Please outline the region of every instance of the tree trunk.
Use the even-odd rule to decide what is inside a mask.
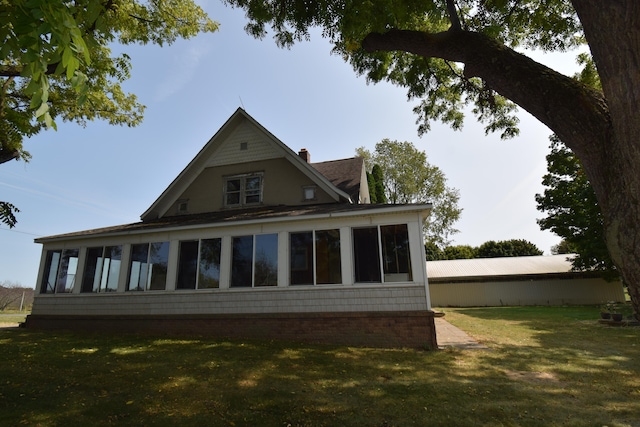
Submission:
[[[600,77],[610,113],[613,132],[612,138],[606,142],[606,167],[598,178],[598,189],[593,181],[594,177],[589,174],[605,218],[605,236],[611,257],[619,269],[630,294],[636,319],[640,320],[640,2],[633,0],[602,1],[596,0],[573,0],[573,4],[582,23]]]
[[[446,32],[434,34],[405,30],[392,30],[384,34],[372,33],[363,40],[363,48],[369,51],[404,51],[427,57],[436,57],[465,64],[465,76],[482,78],[489,87],[517,104],[550,128],[580,159],[594,188],[605,219],[605,232],[608,249],[629,290],[636,319],[640,312],[640,69],[640,3],[635,0],[602,1],[598,0],[573,0],[574,4],[585,29],[603,84],[603,92],[597,91],[546,67],[484,35],[453,28]]]

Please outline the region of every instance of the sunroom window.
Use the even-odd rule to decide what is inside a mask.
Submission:
[[[224,204],[228,207],[236,207],[248,205],[255,205],[262,202],[263,177],[261,173],[252,174],[233,176],[225,179],[224,194]]]
[[[408,228],[406,224],[358,228],[353,229],[354,268],[356,282],[405,282],[413,280],[410,259]]]
[[[290,285],[338,284],[342,282],[341,273],[340,234],[338,229],[298,232],[290,234]]]
[[[122,246],[113,246],[88,248],[87,253],[82,283],[81,292],[113,292],[117,291],[121,264]]]
[[[75,283],[75,279],[78,263],[78,259],[79,249],[66,249],[64,250],[49,250],[46,257],[45,268],[41,284],[41,293],[68,293],[72,292]]]
[[[135,244],[131,246],[131,259],[129,267],[129,273],[127,290],[132,291],[157,290],[164,290],[166,285],[169,248],[169,242],[155,242],[157,243]]]
[[[188,241],[180,241],[180,248],[178,266],[177,289],[206,289],[219,287],[220,271],[221,238],[219,238]]]
[[[278,234],[264,234],[262,235],[253,235],[233,237],[232,242],[232,254],[231,287],[248,287],[277,286],[278,248]]]

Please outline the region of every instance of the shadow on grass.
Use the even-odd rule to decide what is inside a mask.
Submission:
[[[0,425],[166,425],[197,426],[201,425],[326,426],[454,425],[461,426],[490,425],[612,425],[611,420],[627,420],[625,411],[638,410],[637,404],[623,401],[621,410],[610,407],[618,398],[614,391],[594,407],[591,395],[603,391],[591,383],[603,380],[598,372],[612,368],[618,369],[615,374],[638,377],[638,368],[621,368],[613,355],[598,362],[584,357],[582,348],[545,348],[543,342],[555,332],[523,317],[516,320],[507,315],[491,319],[488,312],[460,313],[460,318],[486,322],[517,321],[520,328],[542,327],[531,345],[509,346],[494,339],[497,351],[488,352],[389,350],[271,342],[231,341],[192,337],[175,338],[142,336],[98,335],[47,331],[11,330],[0,333],[0,395]],[[550,377],[517,377],[517,372],[550,372]],[[632,399],[638,400],[638,386]]]

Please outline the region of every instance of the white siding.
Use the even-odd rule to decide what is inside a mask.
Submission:
[[[210,159],[205,167],[235,164],[282,157],[282,153],[279,153],[274,147],[272,142],[265,139],[264,135],[257,132],[255,127],[245,122],[234,131],[230,136],[228,140],[220,149],[215,156]],[[245,151],[240,149],[242,143],[246,143],[247,147]]]

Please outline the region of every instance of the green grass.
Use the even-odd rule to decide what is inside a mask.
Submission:
[[[2,310],[0,313],[0,324],[21,323],[25,321],[26,317],[29,313],[28,311],[10,310]]]
[[[0,426],[128,425],[179,426],[502,426],[640,426],[640,327],[610,327],[597,323],[597,307],[446,309],[446,318],[489,346],[490,350],[446,350],[434,352],[341,347],[270,342],[216,340],[198,337],[182,338],[30,331],[23,329],[0,330]]]

